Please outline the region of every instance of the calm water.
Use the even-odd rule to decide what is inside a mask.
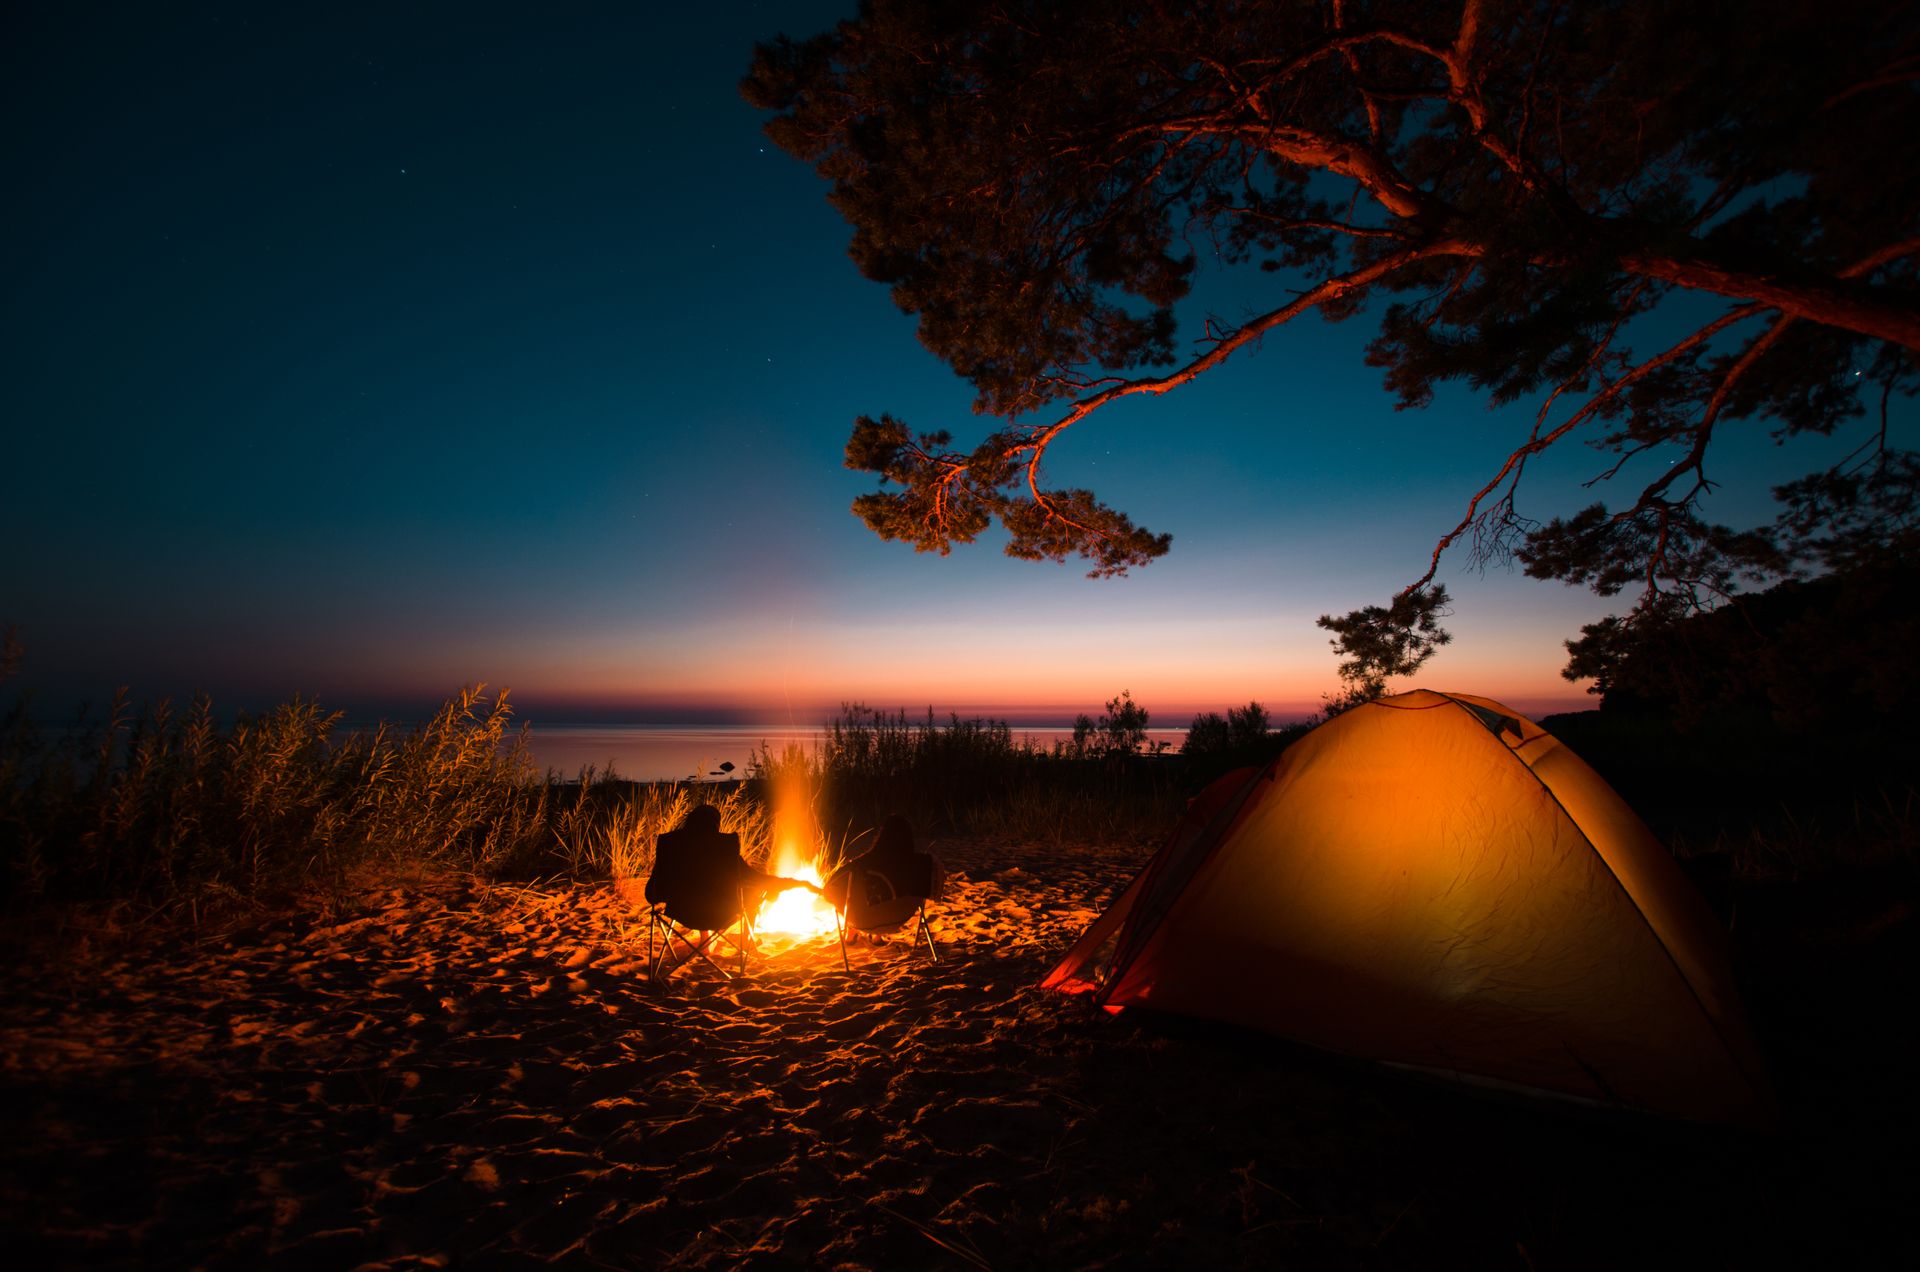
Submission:
[[[589,764],[604,772],[609,765],[623,778],[647,781],[681,780],[701,775],[712,776],[724,761],[734,764],[733,776],[744,776],[752,753],[768,746],[777,751],[789,744],[815,747],[825,730],[787,726],[659,726],[533,725],[528,744],[535,764],[571,779]],[[1016,742],[1025,737],[1043,748],[1072,737],[1071,728],[1017,728],[1012,731]],[[1185,729],[1150,729],[1149,742],[1165,742],[1176,751],[1184,739]]]

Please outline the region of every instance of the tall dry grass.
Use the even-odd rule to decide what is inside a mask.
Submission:
[[[341,733],[342,716],[301,697],[222,728],[205,697],[177,714],[165,700],[139,710],[118,693],[103,720],[43,737],[16,703],[0,735],[0,889],[7,900],[119,898],[161,911],[202,909],[339,877],[368,862],[433,863],[474,870],[496,869],[543,847],[552,810],[549,786],[534,770],[521,735],[511,734],[509,701],[478,686],[460,691],[423,724],[403,732],[384,725],[362,732]]]
[[[305,888],[341,889],[353,873],[371,867],[433,867],[515,877],[629,878],[649,872],[656,835],[681,823],[696,802],[714,802],[751,862],[764,866],[774,845],[768,792],[783,779],[807,792],[816,859],[823,871],[856,852],[887,815],[904,812],[925,833],[957,833],[1039,844],[1153,842],[1176,820],[1186,794],[1179,762],[1018,744],[1006,723],[845,709],[818,746],[757,754],[748,783],[639,785],[591,768],[569,781],[535,768],[505,692],[463,688],[422,725],[346,731],[340,715],[299,696],[267,712],[221,724],[205,697],[178,713],[165,700],[140,709],[118,694],[103,718],[43,735],[18,701],[0,720],[0,903],[10,909],[40,901],[111,901],[140,916],[198,918]]]
[[[204,918],[305,888],[339,889],[353,872],[372,867],[443,868],[496,876],[634,877],[650,872],[655,836],[683,821],[696,802],[716,803],[725,829],[739,833],[749,861],[764,862],[771,844],[771,821],[763,801],[745,786],[639,785],[589,767],[573,781],[535,768],[505,692],[489,695],[483,685],[462,689],[418,727],[344,731],[341,716],[303,697],[223,726],[205,697],[178,713],[165,700],[139,709],[117,694],[103,718],[50,732],[38,729],[17,701],[0,720],[0,904],[10,910],[38,902],[112,902],[133,918]]]
[[[922,829],[1043,844],[1154,842],[1174,824],[1191,792],[1188,767],[1169,757],[1098,754],[1062,743],[1047,749],[1016,740],[1005,721],[935,717],[931,711],[921,718],[849,704],[828,725],[817,749],[789,744],[780,751],[756,753],[749,771],[770,783],[795,782],[817,792],[818,822],[843,827],[839,840],[847,841],[853,828],[876,826],[892,813],[905,814]]]
[[[569,791],[569,804],[556,816],[553,831],[558,853],[570,875],[577,878],[633,878],[651,873],[656,836],[681,824],[696,805],[709,802],[720,809],[722,830],[740,834],[743,856],[753,864],[765,863],[771,846],[771,820],[765,804],[744,786],[634,785],[589,769],[582,773],[577,789]]]

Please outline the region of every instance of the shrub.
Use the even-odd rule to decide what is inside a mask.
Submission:
[[[1243,707],[1231,708],[1225,717],[1213,712],[1202,713],[1194,718],[1182,747],[1182,754],[1198,756],[1257,747],[1269,736],[1270,719],[1266,709],[1255,700]]]
[[[1189,727],[1180,752],[1185,755],[1202,755],[1224,751],[1230,746],[1230,733],[1228,721],[1216,712],[1205,712],[1195,716]]]
[[[1229,709],[1227,719],[1228,745],[1237,748],[1257,745],[1266,738],[1270,725],[1270,718],[1264,707],[1258,701],[1250,701],[1245,707]]]

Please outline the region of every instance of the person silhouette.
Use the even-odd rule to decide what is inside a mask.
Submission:
[[[721,811],[712,804],[696,804],[677,829],[660,834],[656,842],[655,863],[645,892],[649,901],[665,904],[671,916],[690,927],[712,931],[729,925],[742,909],[747,916],[755,915],[766,895],[795,887],[812,887],[807,882],[772,875],[754,868],[743,859],[739,834],[721,831]]]
[[[939,897],[944,875],[934,855],[916,849],[911,823],[904,815],[894,814],[886,819],[873,846],[837,869],[822,893],[838,908],[846,908],[851,888],[861,890],[852,897],[857,912],[864,902],[875,906],[898,897],[933,899]]]

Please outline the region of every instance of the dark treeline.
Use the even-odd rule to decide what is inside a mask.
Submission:
[[[1592,677],[1605,710],[1670,720],[1682,730],[1729,716],[1767,716],[1782,735],[1841,731],[1899,733],[1920,702],[1920,560],[1893,555],[1815,578],[1787,580],[1757,594],[1736,596],[1714,610],[1627,625],[1613,618],[1585,627],[1581,639],[1569,642],[1569,679]]]
[[[1588,626],[1570,648],[1569,678],[1593,676],[1601,710],[1551,718],[1543,723],[1595,766],[1682,858],[1720,858],[1718,868],[1738,874],[1805,881],[1862,867],[1875,871],[1878,887],[1920,894],[1913,813],[1920,800],[1920,741],[1909,723],[1920,704],[1920,605],[1920,563],[1897,554],[1879,554],[1818,578],[1786,581],[1753,595],[1738,595],[1714,610],[1624,626],[1612,619]]]

